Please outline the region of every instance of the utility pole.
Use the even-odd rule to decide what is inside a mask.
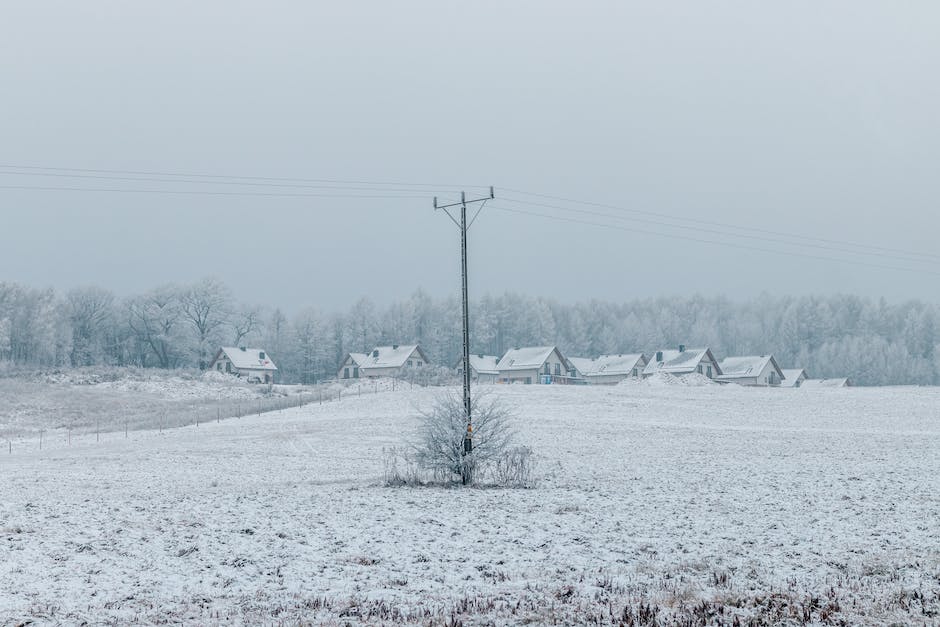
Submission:
[[[437,197],[434,198],[434,210],[443,210],[457,226],[461,235],[461,259],[462,305],[463,364],[463,403],[467,427],[464,442],[464,456],[469,455],[473,449],[472,433],[471,384],[471,379],[469,359],[470,353],[469,318],[468,278],[467,249],[467,232],[481,212],[483,207],[488,200],[495,198],[494,189],[491,185],[489,196],[467,200],[465,192],[461,192],[461,198],[459,202],[439,206]],[[479,207],[468,224],[467,215],[467,205],[479,203]],[[460,220],[456,219],[448,209],[460,207]],[[469,483],[466,469],[462,478],[464,483]]]

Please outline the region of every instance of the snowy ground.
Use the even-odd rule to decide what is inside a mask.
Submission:
[[[382,447],[397,444],[415,425],[416,407],[427,406],[435,390],[412,389],[346,396],[344,400],[180,429],[109,434],[100,441],[53,442],[0,454],[0,625],[31,619],[40,623],[322,623],[438,623],[456,618],[467,623],[615,623],[730,622],[734,615],[772,623],[938,623],[940,613],[940,389],[753,390],[744,388],[633,385],[614,387],[494,386],[493,395],[514,407],[521,440],[537,450],[540,484],[527,490],[382,487]]]

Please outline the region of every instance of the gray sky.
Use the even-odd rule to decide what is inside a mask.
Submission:
[[[41,286],[103,285],[125,296],[164,283],[217,275],[247,301],[339,308],[366,294],[383,303],[422,287],[435,296],[457,292],[457,230],[431,207],[431,197],[469,185],[495,185],[499,200],[486,209],[471,233],[472,292],[515,290],[571,301],[699,292],[728,294],[845,292],[936,300],[936,276],[753,250],[773,248],[815,256],[845,258],[844,245],[817,242],[817,249],[728,236],[729,227],[686,222],[699,220],[935,254],[940,190],[940,6],[933,2],[681,2],[427,2],[26,2],[7,5],[0,26],[0,165],[428,184],[407,186],[277,187],[277,181],[237,180],[254,185],[186,184],[56,176],[0,175],[0,278]],[[214,191],[261,194],[409,195],[412,199],[81,192],[13,189],[9,186]],[[882,256],[851,256],[868,264],[940,270],[940,258],[928,264]],[[614,206],[581,205],[520,194],[509,188]],[[703,231],[662,226],[665,219],[635,210],[671,216]]]

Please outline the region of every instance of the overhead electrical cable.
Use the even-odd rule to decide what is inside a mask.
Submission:
[[[935,276],[940,276],[940,272],[921,268],[915,268],[877,264],[864,261],[810,254],[796,251],[788,251],[696,237],[634,228],[621,225],[570,217],[547,214],[521,209],[490,205],[490,209],[511,213],[547,219],[622,231],[695,242],[787,256],[793,256],[882,269],[928,274]]]
[[[775,237],[742,233],[696,225],[694,226],[651,219],[558,205],[521,200],[510,197],[501,197],[501,202],[506,202],[551,209],[623,221],[638,222],[652,225],[737,238],[748,239],[775,243],[791,246],[811,248],[832,252],[839,252],[848,254],[890,259],[925,264],[940,264],[940,257],[936,260],[883,252],[866,251],[811,242],[791,241]]]
[[[893,248],[834,239],[820,238],[815,236],[740,225],[709,220],[673,216],[665,213],[626,207],[586,200],[569,198],[553,195],[527,191],[513,188],[501,187],[502,191],[575,204],[615,210],[630,213],[642,214],[671,220],[682,221],[709,226],[728,228],[737,230],[748,231],[798,239],[811,240],[819,242],[863,248],[879,251],[896,253],[940,259],[940,254],[903,249]]]
[[[329,183],[378,186],[396,186],[426,188],[436,188],[456,190],[467,188],[488,189],[490,186],[480,185],[405,182],[397,181],[379,181],[321,178],[277,177],[241,175],[228,175],[196,173],[137,170],[79,168],[65,167],[50,167],[30,165],[0,164],[0,168],[39,171],[137,175],[146,176],[161,176],[216,179],[270,181],[310,183]]]

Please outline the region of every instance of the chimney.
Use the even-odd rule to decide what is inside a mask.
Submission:
[[[244,352],[248,349],[244,346],[240,347],[239,347],[242,352]]]
[[[392,346],[393,350],[397,350],[399,347],[399,345],[395,344]]]
[[[373,358],[378,358],[379,354],[379,352],[376,348],[376,350],[374,350],[372,354]]]
[[[265,358],[265,353],[262,351],[260,351],[259,354],[259,359],[264,360]]]
[[[662,351],[658,351],[656,354],[655,359],[658,362],[662,362],[663,360],[663,353]]]
[[[684,344],[680,344],[678,348],[680,353],[684,353],[686,348]]]

